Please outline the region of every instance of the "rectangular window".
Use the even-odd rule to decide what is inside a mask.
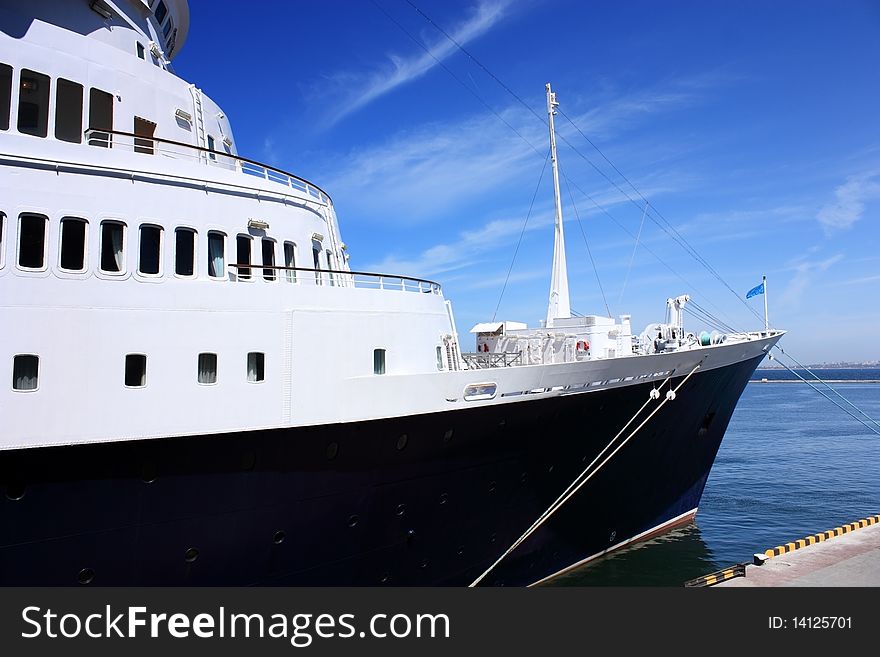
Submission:
[[[101,223],[100,246],[100,269],[105,272],[112,273],[120,273],[124,271],[124,235],[125,225],[119,222],[111,221],[105,221]]]
[[[56,95],[55,138],[64,141],[75,143],[81,143],[82,139],[83,103],[83,86],[74,82],[59,77],[57,84]]]
[[[198,384],[208,385],[216,384],[217,380],[217,355],[213,353],[200,353],[198,357]]]
[[[173,20],[169,19],[163,28],[163,36],[167,38],[173,27]]]
[[[262,262],[264,266],[263,273],[264,280],[268,281],[272,281],[276,280],[275,259],[275,241],[273,240],[264,238],[261,243],[262,251]]]
[[[81,272],[85,270],[86,238],[86,220],[70,217],[64,217],[61,221],[60,248],[60,255],[59,264],[61,269],[74,272]]]
[[[335,258],[332,253],[332,252],[328,250],[325,255],[326,257],[328,270],[331,270],[328,274],[329,280],[331,286],[335,284],[334,274],[332,270],[336,269],[335,262]]]
[[[38,389],[39,356],[26,354],[27,355],[15,355],[13,363],[13,389],[19,391],[30,391]]]
[[[146,383],[146,355],[140,354],[128,354],[125,358],[125,374],[124,381],[126,387],[145,387]]]
[[[18,129],[20,133],[41,137],[46,137],[48,133],[48,125],[50,78],[46,75],[25,69],[22,69],[20,77],[20,88],[18,122]]]
[[[313,259],[315,270],[315,276],[316,284],[318,285],[322,284],[321,273],[317,271],[317,270],[321,269],[320,264],[320,256],[322,249],[321,242],[313,239],[312,244]]]
[[[386,370],[386,350],[377,348],[378,349],[374,349],[374,374],[381,375],[385,374]]]
[[[18,266],[23,269],[43,269],[45,265],[46,237],[47,218],[41,215],[29,214],[22,214],[20,218],[19,233]]]
[[[285,267],[296,267],[296,244],[291,242],[284,242],[284,249]],[[286,272],[286,278],[288,282],[295,283],[297,282],[297,273],[295,269],[288,269]]]
[[[140,59],[145,60],[145,48],[143,44],[137,41],[136,46],[137,55]]]
[[[211,160],[216,160],[216,155],[212,152],[215,151],[215,140],[211,135],[207,135],[207,147],[209,151],[211,151],[208,155]]]
[[[4,236],[6,228],[6,215],[0,211],[0,269],[5,265],[5,257]]]
[[[237,257],[236,264],[238,265],[237,270],[239,278],[245,280],[250,279],[251,275],[251,268],[248,266],[251,262],[251,238],[244,235],[238,235],[236,240],[237,252]]]
[[[89,130],[93,131],[90,136],[89,141],[90,145],[108,148],[112,147],[112,136],[106,131],[113,131],[113,106],[114,96],[108,93],[91,87],[89,99]]]
[[[217,232],[208,232],[208,273],[210,277],[217,278],[223,278],[226,276],[225,263],[225,234]]]
[[[134,119],[134,134],[137,135],[134,139],[134,151],[138,153],[151,154],[155,154],[155,142],[152,140],[156,126],[154,122],[135,116]]]
[[[175,274],[179,276],[188,276],[194,276],[195,248],[196,233],[194,230],[185,228],[178,228],[175,232]]]
[[[138,272],[142,274],[151,275],[158,275],[161,271],[161,260],[162,228],[152,225],[140,225],[139,259]]]
[[[8,130],[10,123],[10,116],[13,78],[12,71],[12,67],[6,64],[0,64],[0,130]]]
[[[160,0],[156,6],[154,12],[157,23],[161,24],[167,15],[168,11],[166,6],[162,0]]]
[[[250,352],[247,356],[247,381],[253,383],[265,381],[265,354],[261,352]]]
[[[436,362],[438,370],[444,370],[444,358],[443,351],[441,346],[436,346]]]

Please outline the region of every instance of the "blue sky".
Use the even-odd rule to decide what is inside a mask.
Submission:
[[[175,61],[176,73],[202,87],[230,116],[240,152],[315,181],[333,196],[353,269],[413,275],[440,281],[453,304],[462,338],[475,322],[491,320],[521,232],[523,237],[497,317],[535,323],[545,315],[552,253],[552,189],[548,167],[524,232],[523,225],[545,161],[547,126],[414,9],[414,4],[540,116],[546,116],[544,84],[551,81],[563,111],[741,297],[767,274],[771,324],[791,331],[782,344],[802,362],[880,359],[880,113],[880,2],[851,0],[834,2],[591,2],[560,0],[381,0],[261,3],[257,12],[241,2],[192,0],[189,40]],[[563,196],[572,308],[583,314],[604,314],[605,306],[585,244],[586,236],[611,313],[632,313],[634,330],[663,319],[665,298],[686,292],[735,328],[758,328],[761,322],[720,282],[647,218],[634,252],[643,214],[620,190],[641,199],[562,115],[557,118]],[[706,328],[697,319],[687,319],[688,329]],[[763,314],[761,296],[747,302]],[[602,170],[620,189],[601,176],[582,155]]]

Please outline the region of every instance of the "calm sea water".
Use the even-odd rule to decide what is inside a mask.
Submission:
[[[739,562],[750,561],[753,553],[880,512],[880,438],[803,383],[749,383],[733,416],[711,472],[695,524],[605,557],[556,580],[556,585],[603,586],[680,586],[684,581]],[[880,380],[880,369],[850,370],[815,370],[824,379],[843,379],[854,382],[834,385],[836,390],[874,418],[880,420],[880,384],[855,382],[867,379]],[[795,378],[786,371],[759,370],[754,379]]]

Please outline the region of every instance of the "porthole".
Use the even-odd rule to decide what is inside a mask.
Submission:
[[[12,501],[19,501],[24,497],[26,490],[26,486],[20,482],[10,482],[6,488],[6,497]]]
[[[348,527],[353,528],[358,525],[359,519],[357,515],[351,515],[348,520]]]
[[[389,582],[390,580],[390,576],[388,573],[384,573],[381,577],[380,579],[380,583],[385,584]]]
[[[439,496],[439,504],[442,505],[446,504],[448,500],[448,494],[445,492]]]
[[[141,478],[144,483],[153,483],[157,476],[157,468],[155,463],[150,462],[146,462],[142,465],[141,472]]]
[[[337,457],[339,450],[339,446],[337,442],[332,442],[326,446],[326,458],[329,460],[333,460]]]
[[[609,538],[609,543],[613,543],[616,538],[616,530],[613,530],[610,535]]]
[[[402,516],[405,514],[405,510],[406,510],[405,504],[399,504],[396,509],[396,515],[398,516]]]
[[[407,531],[405,542],[408,548],[415,544],[416,537],[416,531],[411,529]]]
[[[528,473],[524,472],[523,472],[520,478],[521,482],[521,483],[525,484],[527,481],[528,477]]]
[[[464,553],[465,548],[464,547],[462,544],[461,546],[459,546],[457,550],[457,554],[458,556],[462,556]]]
[[[498,422],[498,426],[497,424],[499,430],[503,430],[505,428],[506,424],[506,420],[504,419],[503,419]]]
[[[488,490],[490,493],[494,493],[497,487],[497,483],[495,481],[491,481],[488,486]]]
[[[707,414],[704,418],[698,431],[698,436],[702,437],[706,435],[710,427],[715,416],[715,412],[714,411]]]
[[[79,572],[77,577],[78,581],[81,585],[85,585],[89,584],[94,580],[95,574],[94,570],[90,568],[84,568]]]
[[[284,542],[287,534],[283,531],[278,531],[273,535],[273,540],[274,544],[279,545]]]
[[[408,442],[408,438],[407,434],[402,434],[398,439],[396,444],[396,448],[399,452],[406,448]]]
[[[489,539],[490,544],[494,544],[495,543],[497,539],[497,534],[495,533],[491,533]]]
[[[443,439],[444,443],[449,443],[452,439],[454,434],[454,430],[452,429],[448,429],[445,433]]]
[[[420,564],[420,568],[422,569],[426,569],[429,563],[428,560],[423,560]]]
[[[191,546],[185,553],[184,558],[187,563],[192,563],[196,561],[199,557],[199,550]]]

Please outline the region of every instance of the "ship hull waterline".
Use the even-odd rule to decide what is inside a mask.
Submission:
[[[654,384],[647,384],[454,411],[354,423],[213,435],[4,451],[0,457],[0,567],[1,585],[366,585],[468,585],[542,514],[645,402]],[[536,583],[619,546],[692,520],[734,407],[762,356],[694,374],[679,391],[561,510],[491,571],[481,584],[522,586]]]

